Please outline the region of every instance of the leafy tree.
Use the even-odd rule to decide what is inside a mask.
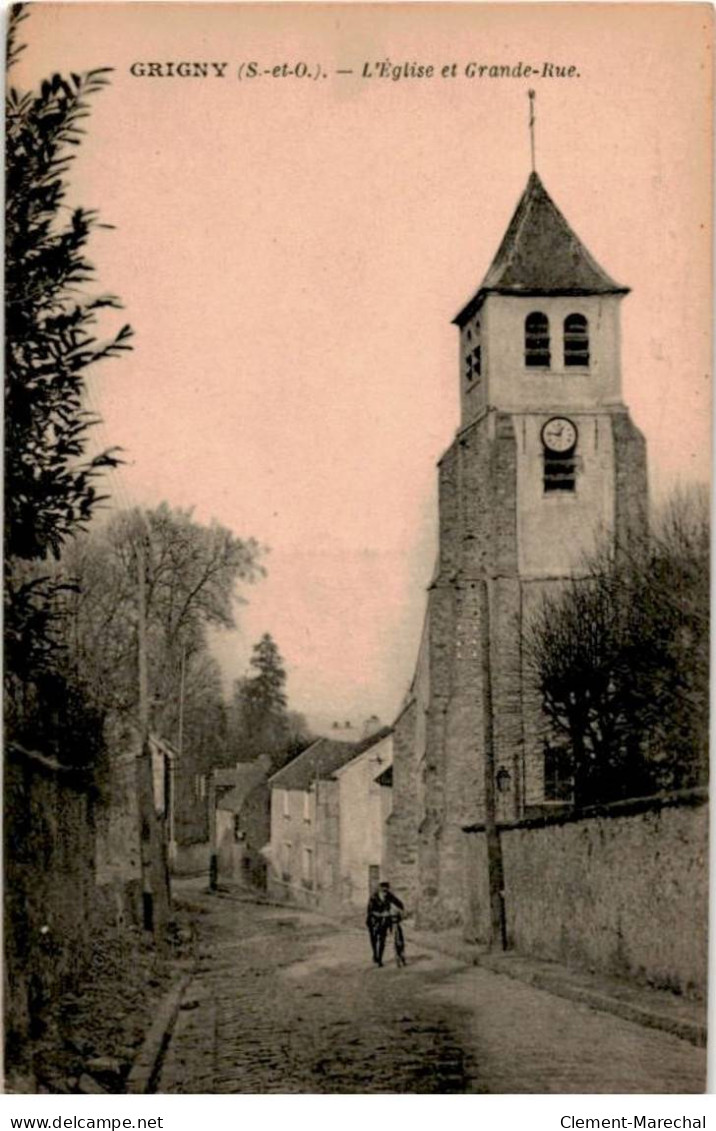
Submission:
[[[709,521],[707,499],[698,491],[678,493],[665,508],[648,539],[603,551],[590,564],[587,578],[568,582],[559,596],[545,602],[531,629],[528,658],[541,693],[545,717],[545,747],[549,757],[562,761],[563,771],[572,778],[575,804],[582,805],[702,784],[707,778],[709,607]]]
[[[6,358],[5,555],[32,561],[58,555],[70,536],[86,524],[100,500],[96,481],[104,469],[117,463],[116,449],[86,458],[89,429],[99,420],[84,407],[85,376],[88,368],[129,348],[130,328],[125,325],[103,342],[94,335],[99,311],[121,305],[113,295],[87,296],[84,290],[95,274],[85,252],[91,232],[100,225],[96,211],[66,208],[66,177],[84,132],[81,123],[88,117],[91,97],[107,86],[109,69],[101,68],[79,75],[54,75],[36,92],[22,92],[11,85],[6,96]],[[26,13],[18,6],[11,15],[8,42],[9,64],[18,58],[17,28]]]
[[[83,691],[64,661],[57,615],[68,587],[41,563],[58,557],[70,538],[86,525],[101,500],[97,482],[103,471],[119,461],[116,449],[88,457],[89,432],[98,419],[84,407],[85,379],[90,367],[129,348],[130,328],[126,325],[103,341],[96,337],[97,320],[105,310],[120,307],[115,296],[86,294],[95,272],[85,253],[89,239],[99,224],[97,212],[66,206],[67,176],[80,144],[92,97],[107,84],[108,69],[97,69],[82,75],[53,76],[36,91],[23,92],[10,85],[6,97],[5,290],[5,563],[4,592],[6,649],[4,670],[8,730],[32,742],[32,726],[46,737],[47,720],[55,717],[56,729],[69,733],[68,748],[79,723]],[[24,48],[18,41],[19,28],[27,13],[24,5],[15,5],[10,12],[7,43],[7,66],[11,69]],[[94,732],[96,719],[89,711],[86,730]],[[57,717],[59,703],[65,703],[63,724]]]

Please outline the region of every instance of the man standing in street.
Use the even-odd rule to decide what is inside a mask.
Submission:
[[[373,960],[378,966],[382,966],[383,955],[387,933],[391,923],[391,907],[395,907],[402,912],[405,904],[390,891],[390,884],[386,881],[381,881],[377,888],[370,896],[367,909],[366,922],[370,937],[373,956]]]

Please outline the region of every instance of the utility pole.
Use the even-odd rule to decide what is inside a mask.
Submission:
[[[207,796],[210,850],[209,865],[209,890],[215,892],[218,888],[218,852],[216,818],[216,801],[217,797],[216,784],[216,769],[212,768],[208,775],[208,791]]]
[[[176,759],[171,762],[170,783],[170,795],[168,801],[169,827],[169,857],[171,862],[175,863],[177,850],[176,841],[176,785],[180,766],[182,761],[183,745],[185,684],[186,655],[186,645],[182,649],[180,676],[179,711]]]
[[[484,577],[479,583],[482,657],[483,723],[485,822],[490,908],[490,948],[506,950],[507,946],[504,896],[504,876],[501,841],[496,818],[496,796],[494,742],[494,709],[492,691],[492,667],[490,649],[490,587],[488,578]]]
[[[314,831],[313,878],[315,901],[317,907],[319,904],[319,835],[318,831],[319,815],[319,793],[320,771],[320,757],[318,757],[314,766],[314,783],[315,795],[314,818]]]
[[[137,791],[144,930],[154,930],[153,895],[151,869],[151,851],[153,808],[153,787],[151,769],[151,755],[149,741],[149,716],[146,629],[146,555],[142,530],[135,544],[135,551],[138,579],[138,632],[137,637],[138,659],[138,681],[140,736],[140,748],[136,765],[136,777]]]
[[[140,746],[136,770],[144,928],[153,932],[156,946],[160,951],[165,947],[169,905],[169,892],[162,822],[158,819],[155,806],[149,710],[147,654],[146,565],[146,553],[143,528],[136,543],[136,555],[138,574],[138,659]]]

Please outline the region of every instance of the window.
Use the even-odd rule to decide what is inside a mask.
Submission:
[[[567,452],[555,452],[544,449],[544,467],[543,484],[545,492],[564,491],[574,492],[576,477],[576,461],[574,448]]]
[[[307,792],[303,792],[303,821],[310,824],[311,818],[310,794]]]
[[[290,815],[289,794],[285,789],[282,793],[283,817],[286,819],[290,819]]]
[[[481,374],[481,346],[477,344],[466,357],[466,379],[470,384],[477,380]]]
[[[308,847],[304,847],[302,855],[302,883],[305,888],[310,889],[313,887],[314,878],[313,873],[313,849]]]
[[[468,329],[466,337],[465,368],[465,377],[468,385],[475,383],[481,375],[481,354],[480,331],[480,322],[476,321],[474,329],[474,339],[472,331]]]
[[[573,798],[573,778],[571,760],[566,751],[546,746],[544,756],[544,800],[551,802],[571,802]]]
[[[533,368],[550,368],[551,362],[549,322],[547,316],[541,312],[531,312],[525,320],[525,366]]]
[[[572,313],[564,321],[564,361],[565,367],[588,367],[590,362],[588,321],[586,317],[580,314]]]

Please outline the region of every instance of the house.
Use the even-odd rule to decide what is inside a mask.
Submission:
[[[270,792],[267,781],[272,761],[267,754],[254,760],[238,763],[232,772],[234,783],[228,790],[220,790],[216,802],[215,824],[218,879],[262,889],[266,887],[266,859],[262,852],[270,838]]]
[[[386,875],[385,829],[390,810],[392,773],[393,739],[390,732],[346,763],[336,771],[335,777],[338,784],[340,897],[343,904],[364,908],[371,892]]]
[[[386,728],[356,743],[320,738],[269,779],[271,794],[271,836],[268,854],[270,860],[268,888],[273,895],[309,905],[337,909],[341,906],[340,829],[340,785],[336,772],[383,739],[388,732]]]

